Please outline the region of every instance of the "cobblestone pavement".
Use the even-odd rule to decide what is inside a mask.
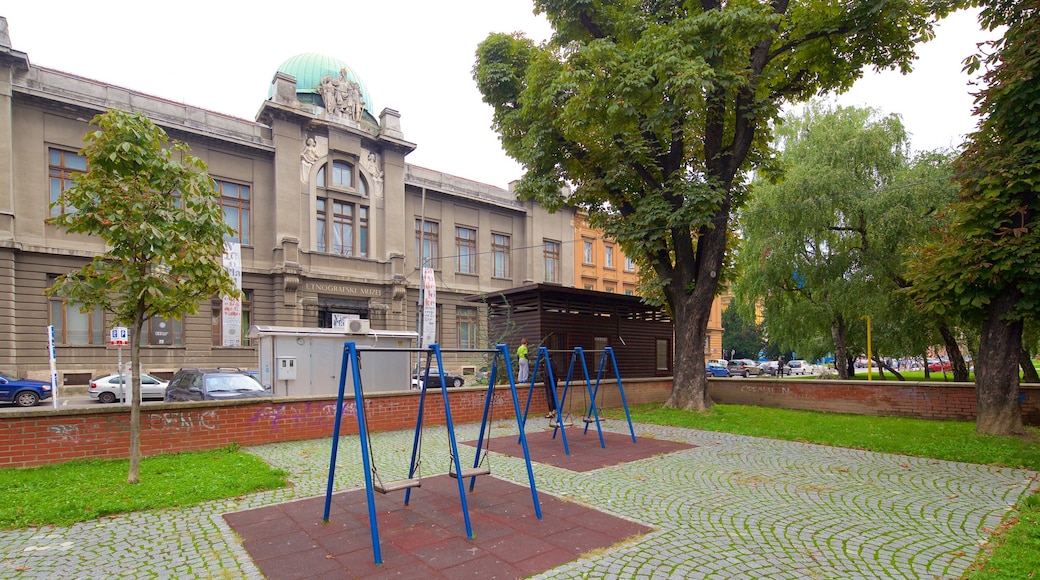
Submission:
[[[1036,472],[916,458],[668,427],[637,425],[637,435],[698,444],[698,448],[580,474],[536,463],[538,490],[656,528],[655,532],[634,541],[542,573],[543,578],[914,578],[925,579],[956,578],[963,574],[996,527],[1023,493],[1040,485]],[[263,578],[220,514],[324,494],[331,445],[329,440],[311,440],[245,448],[273,465],[291,472],[292,487],[185,508],[138,513],[66,527],[0,532],[0,578],[96,579],[109,578]],[[397,478],[406,472],[413,434],[405,431],[373,435],[376,462],[384,477]],[[335,482],[337,491],[364,486],[358,437],[342,438]],[[424,471],[426,475],[448,471],[447,435],[442,427],[429,427],[424,434]],[[528,480],[523,460],[491,453],[493,475],[525,486]],[[479,425],[457,426],[459,441],[476,439]],[[494,427],[493,437],[517,432],[501,422]],[[607,422],[608,430],[627,432],[625,423]]]

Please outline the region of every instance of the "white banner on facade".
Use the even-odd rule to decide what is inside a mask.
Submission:
[[[222,346],[241,346],[242,342],[241,334],[242,316],[240,299],[236,298],[222,297],[222,306],[221,322],[222,330]],[[226,242],[222,264],[234,281],[236,289],[241,290],[242,286],[241,245],[236,242]]]
[[[346,329],[349,320],[353,320],[360,319],[360,315],[356,314],[332,313],[331,316],[332,328],[337,329]]]
[[[47,326],[48,344],[48,354],[50,369],[50,377],[52,392],[52,403],[54,408],[58,409],[58,377],[56,367],[56,359],[55,346],[54,329],[54,325]]]
[[[436,342],[436,299],[435,276],[434,269],[425,266],[422,271],[423,275],[423,296],[422,303],[423,307],[422,314],[423,318],[422,331],[422,341],[420,347],[424,348]]]

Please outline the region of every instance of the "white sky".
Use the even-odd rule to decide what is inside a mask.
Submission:
[[[407,159],[410,163],[502,187],[521,176],[521,167],[502,152],[497,135],[491,128],[491,108],[483,103],[471,75],[477,45],[491,32],[523,31],[539,42],[551,33],[545,18],[534,17],[532,0],[383,0],[359,2],[260,3],[223,0],[181,0],[170,3],[64,0],[22,1],[0,8],[0,15],[7,17],[13,48],[26,52],[32,63],[242,118],[254,119],[280,63],[297,54],[311,52],[327,54],[348,63],[366,84],[377,116],[384,107],[399,111],[405,138],[419,146]],[[838,102],[848,105],[867,106],[902,115],[916,150],[955,146],[975,127],[969,86],[960,63],[983,37],[973,13],[956,13],[941,24],[935,40],[920,47],[920,59],[909,77],[889,72],[862,80]]]

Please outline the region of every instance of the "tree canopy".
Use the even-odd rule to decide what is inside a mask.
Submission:
[[[703,2],[660,1],[537,0],[534,11],[545,14],[556,32],[543,46],[516,34],[491,34],[478,46],[474,77],[485,99],[494,109],[494,123],[507,153],[526,166],[516,193],[551,208],[570,203],[588,213],[590,224],[617,240],[661,293],[676,323],[676,361],[670,406],[704,409],[711,405],[701,357],[712,300],[726,274],[732,211],[745,201],[746,172],[770,160],[770,125],[784,103],[802,101],[820,93],[849,88],[865,67],[910,69],[916,42],[932,37],[932,20],[947,13],[950,1],[836,2],[832,0]],[[561,192],[565,182],[575,187],[568,197]]]
[[[80,152],[86,158],[88,170],[76,178],[74,186],[64,191],[54,205],[65,209],[49,222],[71,233],[101,237],[107,249],[80,269],[59,277],[47,293],[83,304],[85,308],[99,307],[112,314],[111,323],[132,327],[131,452],[130,482],[138,481],[140,416],[140,379],[139,346],[144,322],[153,317],[175,318],[196,312],[202,302],[215,295],[238,296],[238,292],[222,263],[225,237],[234,233],[224,222],[220,199],[202,161],[192,156],[186,144],[170,141],[166,133],[142,114],[111,110],[92,119],[97,128],[83,136],[88,145]]]
[[[915,244],[923,244],[939,222],[934,213],[954,199],[956,191],[950,179],[950,154],[931,152],[910,156],[908,137],[900,119],[895,115],[883,116],[871,109],[850,107],[827,108],[813,103],[802,112],[789,114],[777,130],[778,172],[765,172],[753,183],[754,196],[743,213],[744,243],[740,258],[741,278],[735,287],[744,310],[764,305],[770,340],[811,357],[834,352],[840,377],[847,378],[852,360],[867,349],[865,315],[872,318],[874,352],[923,355],[927,347],[940,341],[936,316],[922,315],[901,290],[907,286],[907,254]]]
[[[1022,432],[1021,412],[1018,402],[1019,365],[1024,320],[1035,320],[1040,312],[1040,91],[1036,76],[1040,59],[1040,6],[1037,2],[985,1],[979,20],[990,29],[1007,26],[1004,36],[993,43],[988,55],[967,60],[969,72],[985,66],[984,80],[986,87],[977,94],[975,114],[980,117],[979,129],[968,137],[965,148],[954,164],[956,179],[961,188],[959,198],[948,210],[951,222],[939,241],[923,248],[919,255],[912,293],[923,307],[939,314],[950,313],[982,323],[976,371],[979,432],[1005,434]]]

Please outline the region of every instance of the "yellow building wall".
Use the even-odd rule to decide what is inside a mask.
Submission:
[[[574,219],[574,257],[575,287],[598,291],[637,295],[636,287],[639,280],[638,265],[628,264],[620,247],[615,241],[606,237],[602,231],[588,226],[585,215],[578,213]],[[707,338],[703,353],[705,360],[716,358],[724,358],[722,350],[722,312],[729,303],[730,295],[726,294],[715,298],[712,305],[707,330]]]

